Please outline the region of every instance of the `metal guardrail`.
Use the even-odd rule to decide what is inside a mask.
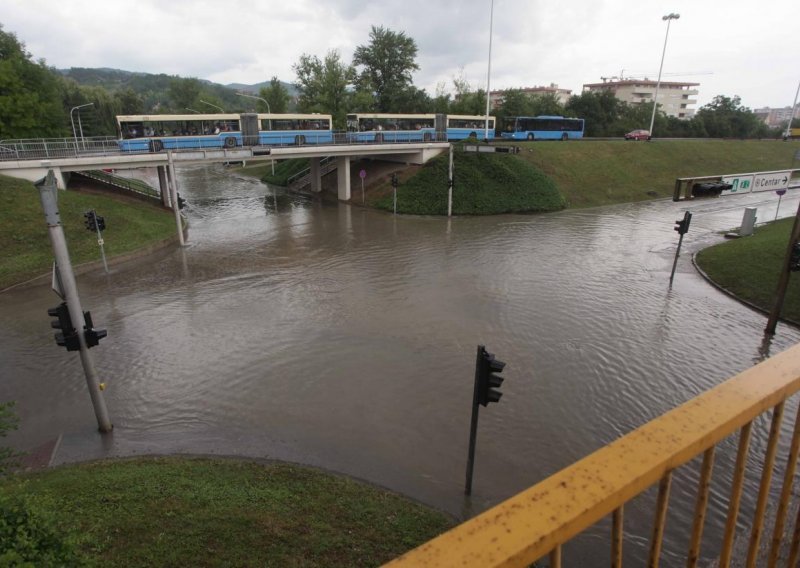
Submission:
[[[119,140],[113,137],[0,140],[0,161],[29,160],[107,156],[155,154],[171,150],[177,152],[188,152],[206,149],[228,149],[241,148],[241,139],[234,145],[226,145],[223,139],[217,137],[199,138],[192,142],[191,147],[180,147],[187,144],[187,137],[157,137],[150,139],[126,139],[122,144],[142,142],[142,149],[121,149]],[[417,144],[425,142],[447,142],[446,135],[431,134],[423,139],[410,139],[407,132],[382,131],[374,133],[334,132],[322,132],[318,134],[288,135],[277,139],[269,144],[248,146],[254,150],[276,147],[361,145],[390,144]]]
[[[788,399],[800,390],[800,344],[765,361],[654,420],[530,488],[387,564],[390,568],[455,566],[469,568],[526,566],[548,555],[551,568],[562,566],[562,545],[606,516],[611,515],[610,566],[621,567],[625,533],[623,529],[624,505],[655,484],[659,485],[647,566],[659,566],[673,472],[702,454],[694,517],[685,566],[698,566],[713,472],[715,448],[719,443],[738,432],[738,452],[731,476],[732,480],[721,549],[704,553],[717,557],[719,568],[730,567],[738,528],[748,523],[739,514],[747,465],[753,421],[771,409],[771,426],[761,466],[759,489],[750,525],[746,566],[797,566],[800,543],[800,517],[786,523],[800,445],[800,408],[793,427],[793,434],[785,460],[776,460],[784,410]],[[783,483],[776,503],[769,504],[772,475],[783,463]],[[765,534],[765,513],[769,505],[775,505],[772,534]]]

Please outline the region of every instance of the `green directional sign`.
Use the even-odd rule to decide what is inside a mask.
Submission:
[[[753,187],[753,175],[729,176],[722,177],[722,182],[731,184],[731,189],[723,191],[720,195],[742,194],[751,192]]]

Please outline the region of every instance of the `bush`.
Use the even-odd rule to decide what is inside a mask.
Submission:
[[[0,494],[0,566],[32,567],[37,566],[79,566],[84,564],[76,552],[73,543],[56,532],[54,520],[28,498],[17,497]]]

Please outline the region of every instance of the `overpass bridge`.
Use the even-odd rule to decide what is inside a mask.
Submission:
[[[311,191],[321,191],[321,170],[320,161],[324,158],[334,158],[337,168],[338,199],[350,200],[350,161],[355,158],[372,157],[411,164],[422,164],[449,148],[448,142],[435,140],[423,142],[392,141],[361,143],[335,137],[333,143],[308,145],[221,147],[202,147],[178,150],[163,150],[159,152],[122,152],[113,137],[79,139],[67,138],[0,141],[0,174],[36,182],[45,177],[48,170],[54,171],[59,189],[65,189],[64,173],[100,169],[132,169],[148,167],[157,167],[162,200],[169,207],[170,188],[178,192],[173,166],[221,162],[243,162],[307,158],[311,160]]]

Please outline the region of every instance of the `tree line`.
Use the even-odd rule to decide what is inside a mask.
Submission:
[[[109,72],[104,70],[105,86],[97,70],[80,70],[81,83],[50,68],[43,60],[36,61],[14,34],[5,31],[0,24],[0,139],[46,137],[67,137],[72,135],[71,109],[92,103],[91,112],[81,111],[81,128],[86,136],[115,135],[115,116],[123,114],[189,113],[193,112],[216,113],[217,107],[236,113],[251,110],[276,113],[296,112],[332,114],[335,129],[344,129],[347,112],[485,114],[487,91],[473,88],[462,75],[453,77],[452,95],[443,83],[438,84],[433,95],[413,85],[412,73],[420,69],[416,61],[418,49],[415,41],[403,32],[396,32],[381,26],[372,26],[367,44],[356,46],[351,62],[347,63],[337,50],[330,50],[322,57],[304,53],[293,66],[298,97],[294,99],[276,76],[252,98],[240,97],[231,89],[194,78],[129,73],[108,82]],[[587,136],[621,136],[628,131],[649,126],[653,103],[628,104],[615,98],[611,92],[581,92],[562,104],[553,94],[533,95],[520,89],[505,90],[502,102],[492,113],[499,119],[515,116],[557,115],[584,118]],[[736,96],[718,95],[687,120],[668,116],[659,109],[656,113],[654,132],[661,137],[708,137],[729,138],[780,137],[780,129],[770,129]]]

